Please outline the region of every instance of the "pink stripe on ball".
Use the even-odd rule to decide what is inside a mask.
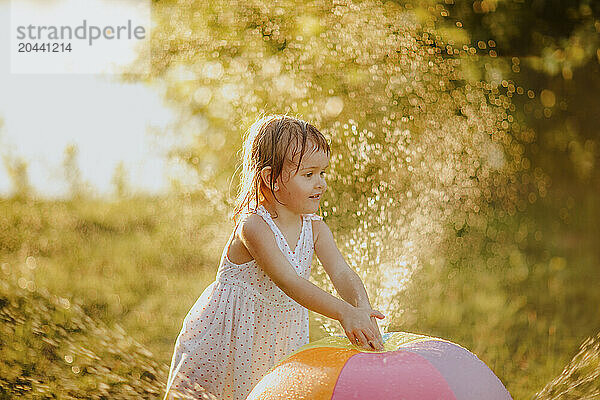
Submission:
[[[401,350],[382,353],[360,353],[353,356],[347,361],[340,373],[331,400],[368,399],[405,400],[434,400],[439,399],[456,400],[455,396],[439,371],[428,361],[419,355]]]

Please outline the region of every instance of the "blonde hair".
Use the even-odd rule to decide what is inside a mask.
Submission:
[[[269,189],[277,201],[282,204],[277,198],[274,192],[274,184],[282,172],[286,159],[292,147],[291,157],[287,159],[290,163],[299,152],[300,156],[295,173],[299,170],[302,158],[306,151],[306,142],[310,139],[316,146],[316,151],[321,150],[330,155],[330,146],[322,133],[312,125],[300,119],[283,115],[272,115],[260,118],[249,128],[244,138],[243,146],[242,173],[232,216],[233,222],[237,224],[239,216],[244,210],[251,211],[256,211],[260,202],[264,197],[262,190],[262,181],[260,177],[260,171],[267,166],[271,167]]]

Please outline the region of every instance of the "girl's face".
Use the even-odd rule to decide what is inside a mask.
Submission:
[[[302,162],[297,173],[296,170],[298,155],[294,158],[293,163],[287,160],[281,175],[278,179],[279,183],[279,190],[276,194],[278,199],[294,212],[298,214],[306,214],[318,212],[321,199],[327,187],[325,176],[329,165],[329,158],[326,152],[318,150],[309,142],[309,148],[302,157]],[[314,148],[310,149],[311,144]]]

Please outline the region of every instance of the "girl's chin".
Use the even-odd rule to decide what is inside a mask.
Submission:
[[[316,209],[318,211],[320,203],[321,202],[316,201],[312,201],[305,206],[306,212],[304,213],[314,213]]]

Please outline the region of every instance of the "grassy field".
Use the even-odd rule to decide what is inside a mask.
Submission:
[[[216,218],[214,213],[199,206],[175,200],[137,199],[112,203],[98,201],[36,202],[2,201],[2,227],[0,239],[1,262],[14,269],[23,264],[25,273],[39,286],[81,305],[84,312],[93,318],[109,323],[118,323],[142,342],[163,362],[167,361],[182,318],[200,293],[214,278],[222,248],[228,236],[226,219]]]
[[[0,398],[10,398],[19,385],[24,393],[40,394],[58,391],[66,397],[113,398],[156,397],[164,382],[174,343],[184,316],[205,287],[213,281],[221,254],[232,228],[224,212],[207,206],[205,199],[171,197],[167,198],[135,198],[111,202],[96,200],[48,201],[10,199],[0,200],[0,262],[2,269],[2,337],[3,360]],[[472,350],[496,372],[516,399],[530,398],[561,372],[586,338],[595,335],[600,329],[598,260],[593,223],[574,212],[568,230],[546,215],[552,210],[541,207],[526,215],[488,221],[486,232],[470,231],[472,240],[454,238],[446,243],[448,256],[442,264],[428,264],[414,277],[412,285],[400,298],[406,308],[395,329],[448,338]],[[311,341],[326,335],[311,312]],[[528,233],[514,241],[525,225]],[[590,202],[586,215],[595,210]],[[493,240],[485,235],[494,230]]]

